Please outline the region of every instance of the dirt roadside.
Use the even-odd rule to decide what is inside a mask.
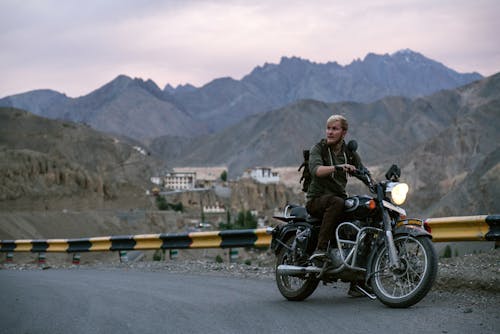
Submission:
[[[51,257],[58,255],[60,261],[50,261],[45,265],[38,264],[31,253],[31,261],[24,262],[18,261],[11,263],[6,263],[4,257],[0,264],[0,270],[45,270],[55,268],[64,268],[70,270],[92,269],[109,270],[135,270],[225,276],[254,279],[274,279],[273,254],[269,251],[250,252],[244,255],[248,261],[239,260],[235,263],[230,263],[226,257],[222,263],[215,262],[212,254],[208,256],[212,259],[203,258],[201,250],[182,251],[190,254],[179,259],[156,261],[150,261],[147,256],[139,260],[120,263],[117,255],[110,256],[110,253],[102,254],[83,264],[78,266],[71,264],[67,254],[50,254]],[[487,252],[439,260],[438,276],[429,296],[434,299],[443,298],[451,299],[466,312],[472,307],[486,307],[493,312],[498,312],[500,304],[500,249],[494,249]],[[64,256],[67,261],[62,261]]]

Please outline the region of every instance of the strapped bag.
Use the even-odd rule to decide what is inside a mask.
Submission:
[[[309,169],[309,150],[303,150],[303,154],[304,160],[298,170],[300,173],[301,169],[303,169],[301,179],[300,177],[299,183],[302,183],[302,191],[307,193],[309,185],[311,182],[311,175]]]

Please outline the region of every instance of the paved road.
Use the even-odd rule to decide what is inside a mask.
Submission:
[[[0,333],[74,333],[265,333],[399,333],[500,333],[498,309],[481,312],[477,309],[465,311],[444,298],[430,296],[414,307],[402,310],[387,308],[377,301],[371,301],[365,298],[355,299],[346,296],[346,285],[322,286],[305,302],[288,302],[282,298],[271,279],[258,280],[202,275],[185,275],[162,272],[144,272],[127,269],[102,270],[86,269],[51,269],[26,271],[0,270]]]

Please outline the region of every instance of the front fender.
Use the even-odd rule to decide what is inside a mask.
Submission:
[[[410,220],[408,221],[400,222],[396,227],[395,231],[394,232],[394,237],[398,236],[396,235],[407,234],[415,237],[422,236],[426,236],[431,238],[432,240],[432,235],[424,229],[423,224],[421,221],[417,220]]]

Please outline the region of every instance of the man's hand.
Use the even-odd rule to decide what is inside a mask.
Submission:
[[[321,177],[332,176],[336,172],[346,172],[351,173],[355,171],[356,171],[356,167],[352,165],[348,164],[340,164],[342,165],[328,166],[319,166],[316,170],[316,176]]]
[[[350,173],[352,173],[356,171],[356,167],[352,165],[348,164],[342,164],[340,165],[336,165],[336,170],[339,170],[344,171]]]

